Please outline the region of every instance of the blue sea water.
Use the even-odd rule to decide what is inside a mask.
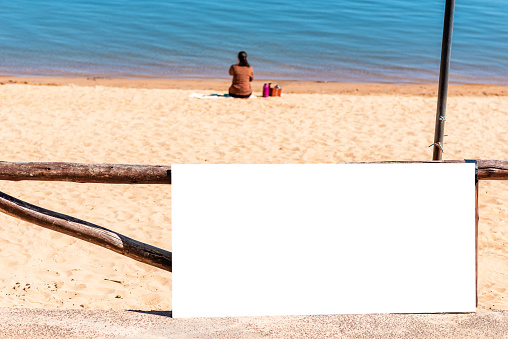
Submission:
[[[283,0],[259,1],[203,0],[0,0],[0,74],[25,76],[150,77],[181,79],[228,79],[227,69],[235,62],[238,51],[246,50],[258,79],[407,83],[415,82],[434,83],[438,81],[445,0],[307,0],[295,1]],[[456,0],[450,79],[451,83],[475,83],[508,84],[508,0]]]

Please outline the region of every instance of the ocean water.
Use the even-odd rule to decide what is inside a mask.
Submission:
[[[179,79],[228,79],[228,67],[235,62],[238,51],[246,50],[258,79],[406,83],[418,82],[437,83],[438,79],[445,0],[307,0],[295,1],[283,0],[259,1],[203,0],[0,0],[0,74],[26,76],[126,77],[131,78],[157,77]],[[450,76],[450,83],[475,83],[508,84],[508,2],[504,0],[456,0]]]

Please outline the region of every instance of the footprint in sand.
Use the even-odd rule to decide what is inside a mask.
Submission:
[[[85,284],[79,284],[74,286],[74,290],[79,291],[81,291],[87,289],[87,285]]]

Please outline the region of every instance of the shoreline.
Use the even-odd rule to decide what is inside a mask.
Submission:
[[[70,85],[81,86],[98,86],[128,88],[159,89],[198,90],[215,91],[226,94],[231,80],[189,80],[154,78],[139,79],[123,78],[93,77],[23,77],[0,75],[0,85],[13,84],[25,84],[37,86],[66,86]],[[405,84],[379,83],[354,83],[323,81],[289,80],[278,81],[262,79],[252,81],[253,94],[260,95],[263,84],[269,82],[280,85],[286,94],[312,94],[316,93],[323,94],[366,95],[392,95],[437,97],[438,89],[438,84],[419,83]],[[508,96],[508,86],[488,84],[474,84],[460,85],[450,84],[448,88],[448,96]]]

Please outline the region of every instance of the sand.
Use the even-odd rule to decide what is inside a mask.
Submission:
[[[280,82],[284,95],[280,98],[230,99],[200,99],[188,97],[193,93],[210,94],[227,92],[228,81],[192,81],[93,79],[56,79],[0,77],[0,139],[3,146],[1,162],[58,161],[92,163],[168,164],[187,163],[325,163],[400,160],[431,160],[434,130],[437,86],[416,84],[403,86],[387,85],[293,82]],[[110,310],[171,311],[171,274],[79,240],[0,214],[0,307],[71,310]],[[82,184],[55,182],[15,182],[1,181],[0,191],[39,206],[95,223],[154,246],[171,250],[171,186]],[[484,159],[503,160],[508,158],[508,90],[505,86],[450,86],[448,101],[444,159]],[[508,310],[508,189],[508,181],[480,181],[479,264],[478,293],[480,309]],[[264,81],[256,81],[254,94],[259,95]],[[434,205],[429,201],[429,212]]]
[[[16,309],[0,309],[0,338],[35,338],[39,339],[68,338],[119,338],[142,339],[169,338],[299,338],[303,339],[314,338],[470,338],[506,338],[508,331],[508,311],[479,309],[476,313],[464,314],[391,314],[357,315],[325,315],[303,316],[204,318],[172,319],[170,312],[112,311],[83,310]],[[27,319],[31,321],[20,323],[18,319]]]

